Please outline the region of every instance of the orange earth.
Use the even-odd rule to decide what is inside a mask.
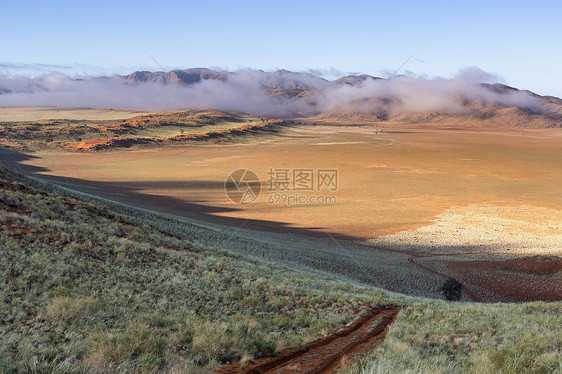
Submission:
[[[40,174],[65,185],[115,200],[178,215],[190,216],[236,226],[319,235],[329,234],[339,238],[365,240],[418,230],[433,224],[436,217],[450,210],[476,205],[494,207],[493,214],[497,214],[497,207],[511,207],[500,219],[514,223],[514,238],[522,232],[540,243],[543,233],[548,232],[548,242],[526,253],[523,246],[514,249],[521,255],[562,255],[562,192],[562,129],[502,129],[403,127],[382,130],[375,126],[305,125],[289,127],[279,134],[232,144],[192,144],[83,153],[51,151],[29,155],[4,156],[3,161],[31,173]],[[297,169],[337,169],[337,190],[320,189],[314,184],[314,191],[295,191],[290,179],[289,190],[268,191],[272,171],[285,169],[292,173]],[[261,179],[261,193],[255,202],[243,205],[233,203],[224,192],[224,182],[232,171],[242,168],[252,169]],[[558,292],[547,297],[536,288],[546,282],[528,283],[528,297],[509,296],[508,300],[531,299],[562,299]],[[475,275],[466,273],[475,266],[453,265],[439,270],[445,276],[466,274],[468,280]],[[509,234],[499,228],[486,233],[491,244],[509,240]],[[288,205],[287,200],[303,195],[306,203]],[[311,195],[316,199],[331,200],[330,204],[310,203]],[[521,206],[528,207],[515,218],[511,216]],[[461,244],[470,244],[473,238],[468,235]],[[480,218],[469,216],[468,225]],[[431,243],[440,241],[438,231]],[[408,240],[414,242],[418,239],[415,233]],[[484,281],[476,287],[488,289]],[[510,275],[506,281],[519,281]],[[459,255],[458,261],[469,260]]]

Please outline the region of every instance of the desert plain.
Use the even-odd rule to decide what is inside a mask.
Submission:
[[[462,281],[470,298],[475,301],[501,301],[562,300],[562,129],[492,128],[417,125],[410,123],[342,123],[309,119],[289,119],[274,125],[274,131],[265,131],[224,139],[204,139],[166,144],[144,144],[110,148],[97,151],[67,147],[36,149],[30,152],[2,151],[0,161],[23,172],[58,183],[63,186],[107,199],[172,215],[214,224],[227,231],[251,230],[262,233],[261,240],[282,241],[273,235],[289,233],[313,240],[323,240],[350,257],[359,246],[363,252],[361,261],[372,261],[370,268],[376,269],[378,258],[397,256],[401,263],[434,278],[456,277]],[[295,191],[292,185],[283,191],[270,188],[272,170],[309,170],[337,170],[337,187]],[[249,204],[234,204],[225,193],[225,179],[236,169],[251,169],[261,180],[261,194]],[[93,110],[67,111],[58,109],[56,118],[93,121],[123,121],[145,113]],[[8,109],[0,110],[0,120],[6,122],[46,120],[53,118],[53,112],[36,108]],[[388,287],[389,279],[379,282],[375,274],[368,276],[372,284]],[[286,203],[290,196],[306,196],[305,203]],[[410,293],[406,283],[393,290]],[[311,195],[326,203],[310,203]],[[256,123],[243,116],[243,123]],[[365,276],[357,274],[356,280],[362,281]]]

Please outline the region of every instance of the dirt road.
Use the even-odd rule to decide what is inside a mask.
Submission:
[[[389,327],[393,322],[399,312],[400,308],[396,306],[384,306],[373,309],[370,313],[338,332],[313,342],[301,350],[286,350],[274,357],[268,357],[257,360],[242,368],[239,362],[218,369],[217,374],[251,374],[274,373],[305,373],[309,374],[322,373],[336,373],[345,358],[357,358],[362,357],[371,352],[375,345],[383,340]]]

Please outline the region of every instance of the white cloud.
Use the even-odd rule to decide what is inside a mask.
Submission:
[[[285,72],[281,75],[257,70],[245,69],[229,74],[227,81],[213,80],[204,80],[192,85],[181,87],[174,85],[165,86],[155,83],[128,84],[120,76],[76,79],[60,73],[53,73],[35,77],[7,75],[0,76],[0,106],[50,106],[153,110],[177,110],[193,108],[211,108],[223,110],[233,110],[275,116],[290,116],[296,113],[315,113],[336,109],[368,111],[415,112],[441,111],[454,112],[465,110],[464,102],[480,100],[511,106],[540,110],[541,106],[539,99],[524,91],[510,91],[500,94],[484,87],[481,83],[496,82],[501,78],[474,67],[461,70],[454,78],[429,78],[422,76],[400,76],[387,80],[365,80],[362,84],[337,86],[309,73]],[[313,88],[306,100],[268,95],[263,89],[263,82],[270,84],[282,83],[290,86],[299,85]]]

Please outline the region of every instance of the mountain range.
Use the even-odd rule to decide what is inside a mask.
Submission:
[[[465,122],[475,126],[499,126],[562,127],[562,99],[550,96],[543,96],[493,81],[493,77],[477,68],[467,68],[452,79],[403,76],[384,78],[363,74],[353,74],[330,80],[310,73],[279,70],[270,72],[249,69],[232,72],[199,68],[165,71],[138,71],[125,75],[73,78],[57,73],[33,78],[25,77],[0,76],[0,106],[68,106],[147,110],[215,109],[286,118],[312,117],[320,121],[336,121],[344,123],[379,122],[422,123],[447,125],[453,122]]]
[[[452,94],[455,100],[461,101],[465,110],[456,111],[422,110],[389,111],[388,107],[399,104],[401,97],[383,97],[356,99],[357,106],[337,105],[314,114],[317,120],[336,120],[340,122],[371,122],[390,121],[445,124],[467,118],[474,123],[497,126],[504,124],[509,125],[537,127],[560,127],[562,119],[562,99],[551,96],[541,96],[527,90],[522,90],[500,83],[478,83],[484,94],[478,93],[479,97],[456,97]],[[217,71],[205,68],[153,72],[147,71],[137,71],[129,75],[119,76],[130,85],[149,82],[170,85],[190,86],[210,79],[223,82],[247,79],[249,74],[259,84],[262,91],[275,98],[302,100],[315,104],[314,97],[326,90],[348,87],[355,88],[363,86],[368,83],[379,82],[379,88],[386,83],[384,78],[363,74],[344,76],[334,80],[328,80],[310,73],[281,70],[270,72],[259,70],[236,72]],[[514,96],[525,97],[535,101],[540,106],[530,105],[523,101],[511,100],[503,100]],[[363,101],[368,101],[373,110],[359,110]],[[398,76],[391,79],[402,78]]]
[[[210,80],[225,81],[229,79],[235,79],[241,75],[246,75],[249,73],[259,81],[263,89],[278,90],[299,90],[303,91],[324,88],[331,86],[357,85],[369,80],[381,80],[382,78],[365,74],[357,75],[348,75],[332,81],[323,78],[306,72],[295,72],[283,69],[271,72],[260,70],[237,72],[228,72],[220,71],[204,68],[193,68],[189,69],[153,72],[147,71],[136,71],[128,75],[120,76],[130,84],[149,82],[158,83],[166,85],[176,84],[187,85],[198,83],[205,80]]]

